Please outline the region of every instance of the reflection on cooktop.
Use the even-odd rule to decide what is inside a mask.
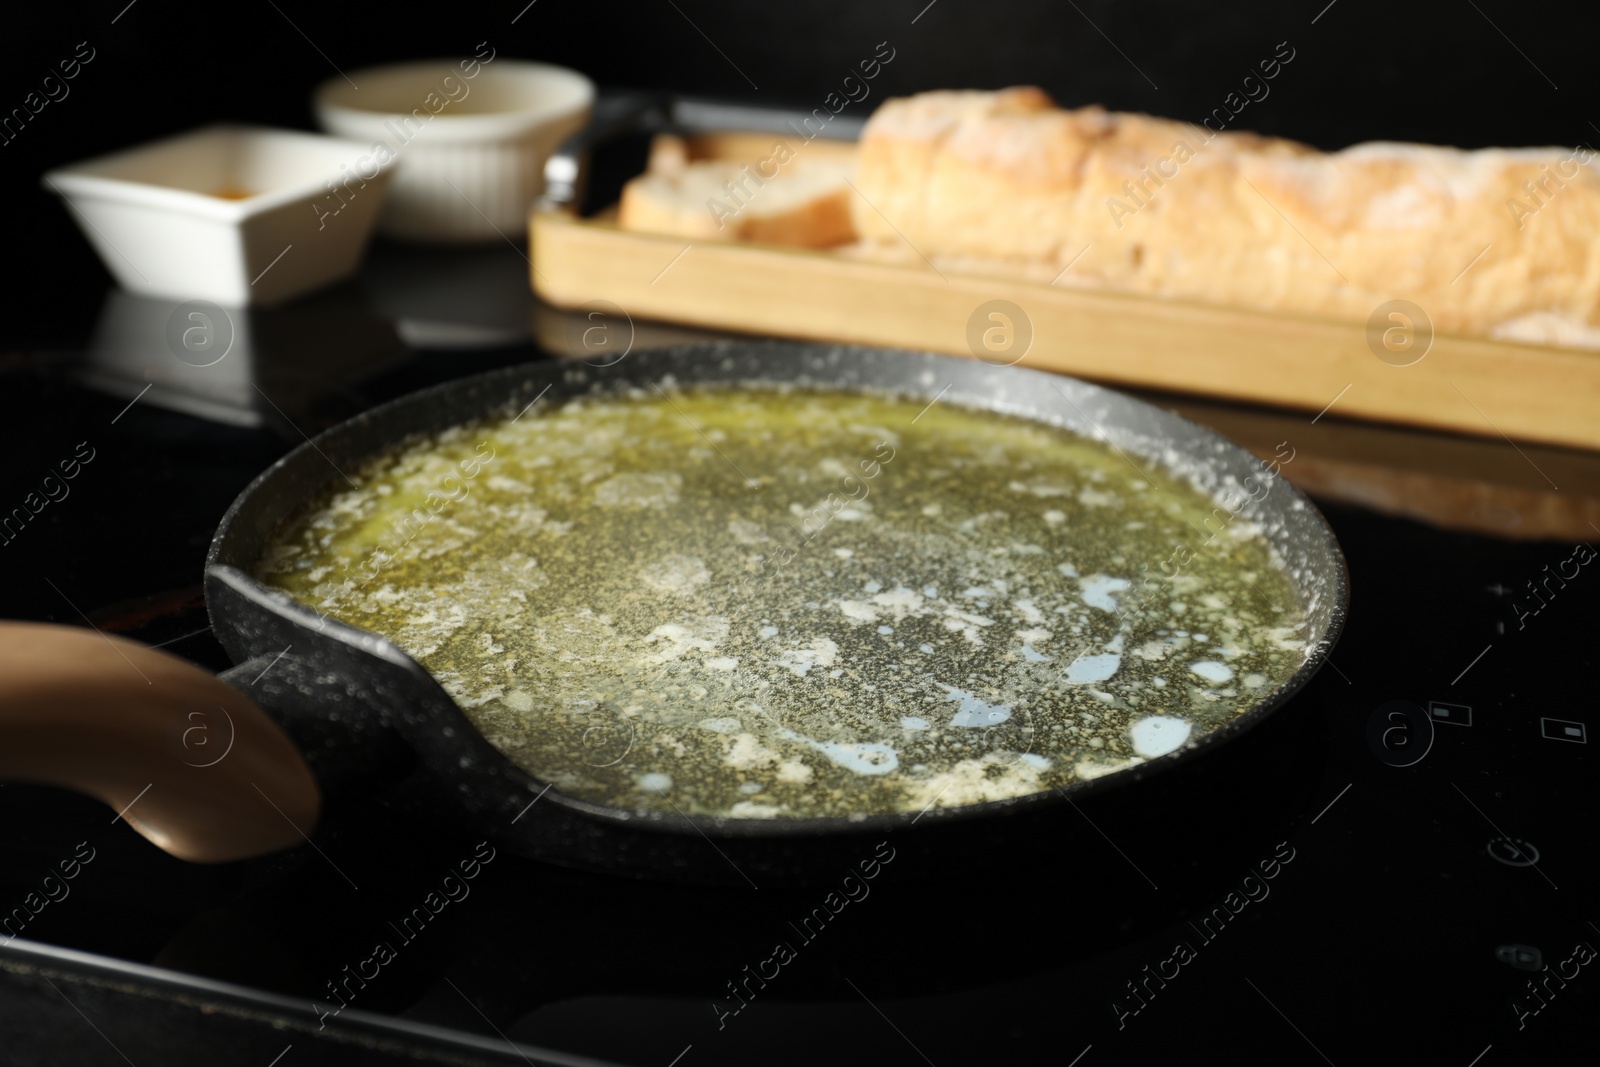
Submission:
[[[292,425],[328,417],[332,410],[354,413],[352,389],[409,359],[410,354],[391,325],[371,311],[358,287],[348,285],[281,308],[223,307],[205,300],[174,301],[109,290],[80,376],[92,388],[208,420],[248,427],[273,424],[298,437]]]

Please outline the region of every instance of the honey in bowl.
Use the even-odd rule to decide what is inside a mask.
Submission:
[[[769,819],[913,812],[1031,794],[1139,764],[1224,725],[1286,680],[1305,660],[1305,623],[1289,580],[1258,530],[1185,482],[1149,466],[1140,471],[1109,447],[1048,426],[942,403],[840,392],[709,389],[600,397],[456,428],[383,455],[278,532],[257,575],[314,608],[391,639],[431,671],[486,739],[520,767],[575,797],[633,810]]]
[[[256,191],[235,185],[227,185],[211,191],[207,194],[216,198],[230,200],[243,200],[258,195]]]

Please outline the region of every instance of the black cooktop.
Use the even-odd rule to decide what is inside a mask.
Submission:
[[[1205,791],[1133,820],[1085,807],[1080,825],[978,866],[955,854],[941,868],[896,869],[892,839],[875,851],[875,874],[844,891],[682,887],[589,874],[528,862],[453,827],[446,810],[390,794],[365,797],[319,829],[313,845],[250,863],[199,867],[165,856],[97,802],[40,786],[0,786],[0,1036],[9,1063],[618,1063],[689,1067],[729,1063],[1136,1063],[1196,1054],[1272,1064],[1430,1061],[1457,1065],[1540,1062],[1584,1044],[1596,1002],[1597,893],[1591,737],[1600,581],[1582,538],[1525,540],[1458,532],[1319,499],[1348,556],[1355,598],[1333,662],[1278,717],[1280,731]],[[563,353],[572,334],[561,315],[532,302],[518,250],[424,253],[378,246],[358,282],[279,311],[239,314],[232,362],[198,369],[163,347],[163,307],[113,291],[103,296],[96,330],[71,351],[5,354],[0,379],[6,447],[0,506],[20,504],[63,459],[77,458],[78,475],[0,545],[0,616],[93,627],[145,641],[219,671],[230,664],[209,631],[200,588],[203,553],[222,511],[253,476],[307,435],[374,403],[450,377]],[[1515,446],[1398,432],[1368,465],[1403,464],[1409,448],[1472,457]],[[1324,443],[1368,432],[1357,425],[1282,414]],[[1184,413],[1231,431],[1250,411],[1183,402]],[[1545,451],[1525,453],[1527,484],[1543,487]],[[636,323],[638,347],[672,340],[675,332]],[[1597,459],[1569,453],[1560,462],[1593,481]],[[442,901],[425,921],[406,922],[422,900]],[[477,874],[445,882],[466,860]]]

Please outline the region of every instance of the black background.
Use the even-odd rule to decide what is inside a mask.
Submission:
[[[1459,145],[1572,145],[1598,136],[1592,4],[1522,4],[1499,0],[1403,4],[1370,0],[1231,3],[982,0],[744,3],[727,0],[535,1],[362,5],[256,0],[227,4],[113,1],[15,5],[0,27],[0,112],[9,113],[85,40],[95,51],[63,100],[46,105],[0,153],[0,189],[11,269],[5,288],[5,349],[61,349],[81,344],[94,308],[82,306],[82,280],[105,275],[66,211],[38,182],[46,169],[219,119],[312,129],[309,95],[322,80],[368,65],[415,57],[470,54],[484,40],[501,55],[555,62],[581,70],[602,86],[652,87],[733,99],[813,107],[883,40],[896,50],[867,101],[928,89],[1039,84],[1068,106],[1092,103],[1199,121],[1285,40],[1296,56],[1270,85],[1270,96],[1245,108],[1234,125],[1334,148],[1364,140],[1410,140]]]
[[[693,1039],[695,1062],[794,1058],[848,1024],[836,1061],[1021,1062],[1014,1050],[1059,1040],[1063,1065],[1094,1042],[1084,1067],[1229,1050],[1239,1062],[1444,1062],[1531,1063],[1587,1039],[1595,983],[1577,984],[1524,1031],[1506,1008],[1528,976],[1496,960],[1497,946],[1529,942],[1560,958],[1593,916],[1594,787],[1586,748],[1541,740],[1538,717],[1591,717],[1596,595],[1580,584],[1519,633],[1506,595],[1570,553],[1571,545],[1498,542],[1335,506],[1327,509],[1350,560],[1356,598],[1337,673],[1324,672],[1299,705],[1327,734],[1290,801],[1220,810],[1215,823],[1229,877],[1278,841],[1275,822],[1294,823],[1303,858],[1189,978],[1120,1032],[1109,1000],[1170,942],[1130,939],[1113,952],[1069,958],[1073,916],[1057,883],[1008,889],[999,918],[954,908],[942,930],[989,971],[917,975],[958,991],[936,998],[898,999],[894,976],[859,969],[893,904],[854,926],[724,1035],[702,1005],[795,908],[759,899],[735,922],[712,922],[724,898],[693,892],[705,915],[683,918],[675,897],[498,860],[506,904],[531,917],[520,943],[482,912],[488,954],[569,985],[551,1012],[529,1016],[511,1037],[663,1064]],[[64,505],[52,505],[9,551],[0,581],[8,615],[71,622],[112,602],[173,608],[144,639],[168,641],[205,624],[197,590],[202,552],[227,501],[295,440],[201,421],[82,389],[36,354],[84,345],[110,280],[65,208],[39,185],[49,168],[221,119],[311,129],[310,92],[338,70],[476,49],[574,66],[605,87],[658,87],[711,97],[812,108],[884,40],[897,50],[862,111],[886,96],[933,88],[1041,84],[1060,100],[1201,120],[1284,40],[1296,56],[1237,125],[1333,148],[1372,138],[1486,146],[1600,141],[1590,8],[1483,0],[1404,5],[1348,0],[1285,4],[927,2],[738,4],[708,0],[336,6],[296,0],[244,0],[231,6],[115,0],[16,7],[0,20],[0,114],[8,113],[84,40],[96,51],[61,102],[48,104],[0,154],[8,253],[0,344],[0,486],[9,507],[85,435],[102,451]],[[182,866],[109,821],[98,805],[6,786],[0,812],[8,903],[90,822],[108,851],[73,907],[49,913],[32,935],[145,961],[195,909],[237,894],[244,873]],[[390,816],[322,841],[361,880],[407,895],[458,849]],[[1475,727],[1441,729],[1437,752],[1413,769],[1385,766],[1364,740],[1372,710],[1395,698],[1472,704]],[[1104,828],[1166,888],[1159,894],[1097,835],[1061,861],[1102,873],[1131,909],[1188,914],[1216,900],[1209,882],[1186,897],[1131,829]],[[313,982],[352,958],[347,942],[391,910],[356,897],[344,911],[324,907],[342,889],[314,884],[283,896],[316,920],[291,924],[293,948],[326,940]],[[572,1000],[571,992],[616,994],[618,963],[609,955],[676,960],[661,983],[694,1004],[701,1027],[678,1043],[669,1011],[640,996],[621,1023],[617,999]],[[29,1037],[55,1046],[60,1063],[122,1062],[55,992],[40,1000]],[[146,1064],[129,1037],[140,1025],[203,1058],[198,1041],[219,1031],[139,1004],[98,1007],[72,991],[102,1026]],[[1483,843],[1503,831],[1543,848],[1552,879],[1492,862]],[[333,881],[317,855],[303,851],[249,869],[273,899],[302,872]],[[418,360],[431,381],[529,355],[440,353]],[[449,991],[416,1015],[487,1034],[469,1001]],[[265,1065],[289,1039],[267,1034],[229,1059]],[[937,905],[944,897],[884,881],[885,900]],[[367,403],[423,384],[399,374],[362,395]],[[1048,979],[1014,964],[1014,955],[1037,943]],[[498,975],[487,969],[464,984],[474,999],[494,992]],[[886,1006],[896,1028],[884,1024],[840,975]],[[207,635],[171,649],[207,663]],[[408,986],[370,1007],[395,1011],[416,993]],[[293,1061],[310,1063],[316,1046],[298,1038]],[[232,977],[271,986],[261,969]]]

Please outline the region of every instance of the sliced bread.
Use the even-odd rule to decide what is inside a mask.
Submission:
[[[784,151],[752,164],[709,159],[651,171],[626,183],[620,204],[619,224],[626,229],[713,240],[732,240],[805,247],[828,247],[856,240],[850,205],[849,162],[828,158],[809,159],[785,146]]]

